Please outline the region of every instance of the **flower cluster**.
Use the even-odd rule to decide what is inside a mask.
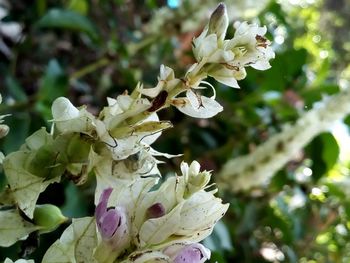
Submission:
[[[188,75],[195,73],[199,70],[206,72],[218,81],[229,86],[239,88],[237,80],[245,79],[246,75],[245,67],[250,66],[259,70],[265,70],[270,68],[269,60],[276,56],[270,46],[270,41],[264,37],[267,31],[266,27],[260,27],[254,23],[250,25],[246,22],[241,23],[237,22],[234,24],[236,31],[232,39],[225,40],[225,36],[228,25],[228,20],[225,6],[221,3],[213,14],[209,23],[199,37],[193,40],[193,50],[197,63],[189,70]]]
[[[189,68],[184,78],[176,78],[172,69],[163,65],[161,67],[159,81],[156,87],[148,89],[141,89],[139,93],[153,98],[159,105],[154,107],[154,111],[166,106],[172,105],[182,112],[190,116],[198,118],[210,118],[223,110],[222,106],[215,100],[215,89],[207,82],[203,80],[209,76],[222,83],[231,87],[240,88],[237,81],[244,79],[246,75],[245,67],[250,66],[259,70],[265,70],[270,68],[269,60],[276,56],[270,46],[270,41],[264,37],[267,31],[266,27],[260,27],[256,24],[240,23],[235,23],[236,31],[232,39],[225,39],[226,33],[228,26],[228,18],[225,5],[221,3],[213,13],[208,24],[200,35],[193,40],[193,52],[197,62]],[[213,90],[213,96],[207,97],[200,94],[199,91],[207,88],[209,85]],[[185,97],[178,95],[185,93]]]
[[[91,221],[96,222],[97,230],[90,235],[91,237],[78,245],[88,247],[93,243],[96,248],[83,256],[85,261],[94,259],[98,262],[189,262],[197,263],[202,262],[210,258],[210,251],[198,242],[210,235],[216,222],[225,214],[229,204],[222,204],[221,199],[215,197],[216,189],[207,190],[211,174],[206,171],[200,172],[200,164],[194,161],[189,167],[187,163],[181,163],[182,174],[168,178],[157,190],[152,190],[158,180],[154,178],[139,178],[135,180],[125,180],[112,178],[105,174],[103,178],[97,177],[96,205],[95,218]],[[62,241],[48,250],[44,259],[56,258],[58,251],[66,251],[66,241]],[[79,231],[85,232],[86,228]]]
[[[107,98],[108,104],[96,117],[84,106],[76,108],[67,98],[61,97],[56,99],[52,106],[53,124],[50,134],[43,128],[31,135],[17,152],[10,153],[2,162],[13,200],[28,218],[34,219],[30,222],[22,217],[16,209],[0,213],[0,218],[5,218],[9,222],[20,222],[23,226],[17,232],[13,232],[10,241],[0,245],[9,246],[34,231],[49,232],[66,220],[58,208],[48,205],[36,206],[37,199],[50,183],[59,182],[63,176],[79,185],[85,182],[89,174],[95,174],[97,183],[95,198],[96,211],[93,217],[73,219],[72,223],[49,249],[41,262],[98,262],[102,263],[117,262],[187,262],[200,263],[210,258],[210,251],[199,243],[212,232],[214,226],[227,210],[229,206],[214,196],[218,189],[209,190],[210,172],[200,170],[200,165],[196,162],[181,164],[181,175],[170,177],[162,183],[159,182],[161,177],[157,165],[161,162],[155,158],[161,156],[168,158],[175,156],[158,152],[149,146],[161,135],[163,130],[173,127],[170,122],[159,120],[157,112],[162,109],[173,106],[183,113],[196,118],[210,118],[224,109],[215,99],[215,88],[203,79],[210,76],[223,83],[233,87],[238,87],[237,81],[246,77],[245,67],[250,66],[262,70],[267,69],[274,54],[265,38],[266,28],[245,23],[237,24],[235,36],[231,39],[225,40],[228,21],[225,5],[220,4],[214,12],[202,34],[193,40],[193,52],[197,62],[190,67],[183,78],[177,78],[173,70],[167,66],[161,65],[157,86],[145,89],[142,84],[138,84],[131,94],[125,93],[113,98]],[[214,96],[208,97],[200,94],[201,89],[212,88]],[[1,125],[2,119],[0,115],[0,137],[7,133],[7,126]]]

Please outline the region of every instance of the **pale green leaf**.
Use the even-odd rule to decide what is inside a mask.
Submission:
[[[56,263],[79,262],[88,262],[90,263],[97,262],[93,257],[93,251],[97,244],[97,240],[96,229],[95,221],[93,217],[84,217],[86,218],[73,219],[72,223],[63,233],[60,239],[55,242],[48,250],[45,254],[42,263]]]
[[[13,209],[9,210],[0,211],[0,238],[0,246],[7,247],[11,246],[19,240],[23,240],[32,232],[40,228],[33,224],[23,219],[20,215],[18,210]]]
[[[53,141],[52,135],[49,134],[44,127],[35,132],[25,140],[25,147],[29,149],[30,150],[37,150],[44,145],[54,142]]]
[[[20,151],[9,154],[5,159],[3,165],[6,176],[14,197],[18,204],[20,208],[29,218],[33,218],[33,215],[36,203],[40,193],[44,191],[47,187],[51,183],[59,181],[61,177],[54,178],[50,180],[45,181],[45,179],[34,175],[30,173],[23,168],[25,162],[27,161],[29,153],[23,151]]]

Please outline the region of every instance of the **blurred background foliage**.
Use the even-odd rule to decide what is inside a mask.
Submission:
[[[165,64],[175,69],[177,76],[181,76],[194,60],[191,51],[191,41],[204,26],[217,1],[183,0],[134,0],[32,0],[0,0],[0,91],[5,101],[0,106],[0,114],[12,114],[5,120],[12,130],[0,143],[1,150],[7,154],[19,148],[27,136],[43,126],[50,127],[50,105],[57,96],[66,96],[76,105],[87,104],[90,111],[95,114],[105,105],[107,96],[115,97],[126,90],[131,91],[140,80],[148,87],[156,84],[160,64]],[[261,72],[248,68],[248,77],[240,83],[241,90],[233,90],[213,81],[218,99],[226,110],[210,120],[189,118],[172,109],[160,113],[161,119],[170,119],[174,124],[174,128],[165,132],[154,146],[157,150],[170,153],[184,153],[184,160],[198,160],[204,169],[218,171],[227,160],[250,152],[258,145],[280,131],[284,125],[293,123],[304,112],[309,110],[315,102],[348,86],[350,78],[350,19],[350,2],[346,0],[310,0],[268,1],[228,0],[226,3],[231,21],[246,20],[268,26],[268,38],[272,40],[276,55],[270,70]],[[203,242],[213,251],[212,262],[350,262],[350,194],[349,165],[350,156],[348,128],[350,117],[343,122],[339,121],[329,131],[318,136],[277,174],[268,185],[242,193],[218,192],[231,206],[223,221],[218,224],[213,234]],[[66,216],[75,217],[92,214],[93,185],[75,186],[72,182],[66,181],[49,187],[40,197],[39,203],[52,203],[60,206]],[[34,234],[27,240],[0,251],[0,261],[9,256],[14,259],[22,255],[40,260],[46,248],[59,237],[66,225],[51,233],[38,237]],[[161,171],[166,174],[178,169],[181,158],[175,158],[160,166]],[[0,174],[0,190],[6,185],[6,179]],[[234,30],[230,27],[227,36],[233,36]]]

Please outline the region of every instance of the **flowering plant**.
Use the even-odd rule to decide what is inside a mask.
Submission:
[[[170,67],[161,64],[157,86],[146,89],[139,83],[130,94],[126,92],[116,97],[107,99],[108,105],[96,116],[89,112],[85,106],[76,107],[66,98],[59,96],[52,105],[52,128],[49,133],[43,127],[28,138],[19,150],[0,158],[9,186],[6,190],[6,209],[0,211],[0,217],[4,225],[0,233],[9,237],[0,241],[0,245],[7,247],[25,238],[32,232],[44,233],[52,231],[67,219],[56,206],[49,204],[37,205],[38,196],[51,184],[66,178],[79,185],[84,184],[92,174],[96,177],[95,203],[96,207],[94,216],[73,219],[71,224],[45,254],[42,262],[203,262],[210,258],[210,251],[199,243],[212,232],[214,226],[227,210],[229,206],[213,195],[218,191],[210,184],[211,172],[201,171],[199,163],[194,161],[189,165],[183,161],[180,174],[162,180],[157,166],[160,162],[157,157],[171,158],[175,156],[158,152],[150,146],[164,130],[172,127],[171,121],[160,121],[157,112],[168,107],[173,106],[183,113],[196,118],[211,118],[224,109],[215,99],[215,89],[205,79],[209,76],[226,85],[238,88],[238,81],[246,77],[245,67],[251,66],[256,69],[264,70],[270,67],[269,60],[275,56],[265,36],[266,28],[244,22],[236,25],[236,33],[232,39],[225,40],[228,21],[225,4],[219,4],[202,33],[193,40],[193,51],[196,61],[187,71],[184,77],[178,78]],[[213,97],[204,96],[199,92],[209,87],[213,89]],[[1,123],[1,135],[5,136],[9,128]]]

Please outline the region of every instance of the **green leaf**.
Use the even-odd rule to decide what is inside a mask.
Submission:
[[[311,168],[313,172],[312,177],[316,180],[320,179],[322,176],[334,166],[338,159],[339,153],[340,152],[338,144],[334,137],[331,133],[323,133],[318,136],[311,142],[307,148],[307,151],[313,161]]]
[[[19,240],[24,239],[28,236],[28,234],[40,228],[25,220],[20,216],[19,211],[13,209],[11,210],[0,211],[0,223],[1,221],[0,230],[0,236],[3,238],[0,238],[0,246],[7,247],[11,246]]]
[[[224,250],[232,250],[233,248],[230,237],[230,234],[228,229],[225,224],[221,221],[219,221],[215,226],[213,230],[212,234],[203,241],[203,244],[211,250],[214,251],[218,251],[222,253],[223,253]]]
[[[60,177],[49,180],[33,175],[23,168],[25,163],[28,160],[29,152],[19,151],[18,152],[14,152],[7,156],[4,161],[3,166],[6,176],[14,197],[17,202],[19,207],[29,218],[33,218],[34,209],[38,198],[41,192],[45,190],[50,183],[57,182],[60,178]]]
[[[70,182],[69,183],[67,187],[65,187],[65,203],[63,207],[61,207],[62,213],[68,217],[72,218],[73,217],[80,217],[88,215],[88,208],[89,204],[86,201],[86,197],[83,193],[74,183]]]
[[[82,15],[86,15],[88,11],[89,7],[89,5],[87,1],[85,0],[70,0],[68,4],[68,9],[69,9],[78,13]]]
[[[339,146],[336,140],[332,134],[330,133],[324,133],[320,135],[323,145],[322,157],[327,166],[328,170],[332,169],[333,167],[336,163],[337,162],[340,151]]]
[[[50,10],[38,21],[37,26],[44,28],[57,28],[75,31],[86,33],[91,39],[95,41],[98,39],[98,35],[96,27],[92,23],[88,18],[76,12],[69,10],[55,8]]]
[[[88,141],[89,137],[84,137],[79,134],[73,134],[68,140],[68,142],[66,152],[67,155],[70,163],[88,163],[88,159],[91,148],[92,141]]]
[[[15,114],[10,117],[6,119],[6,124],[10,127],[10,131],[8,135],[4,138],[3,147],[4,153],[7,154],[16,150],[23,144],[27,136],[28,136],[30,123],[30,115],[26,112],[21,113]]]
[[[316,102],[321,101],[325,95],[331,95],[335,94],[340,91],[339,90],[339,86],[334,84],[326,84],[328,83],[317,86],[317,88],[306,89],[300,92],[304,100],[306,107],[312,107],[312,105]]]
[[[51,135],[47,132],[45,128],[41,128],[28,137],[25,141],[25,145],[26,149],[31,150],[37,150],[41,148],[41,147],[45,145],[53,142],[53,140],[52,135]]]
[[[7,88],[8,91],[16,101],[22,102],[26,102],[28,99],[26,94],[23,89],[17,81],[17,80],[10,75],[6,75],[5,80],[5,84]]]
[[[36,3],[36,9],[39,16],[42,16],[45,12],[47,8],[47,1],[45,0],[37,0]]]
[[[282,91],[288,88],[296,86],[296,80],[304,74],[302,68],[306,62],[307,57],[307,53],[305,49],[292,49],[278,55],[275,59],[271,61],[271,67],[268,71],[261,72],[254,70],[249,70],[247,79],[255,85],[262,75],[264,81],[259,85],[259,90],[265,90],[269,91],[273,90]]]

